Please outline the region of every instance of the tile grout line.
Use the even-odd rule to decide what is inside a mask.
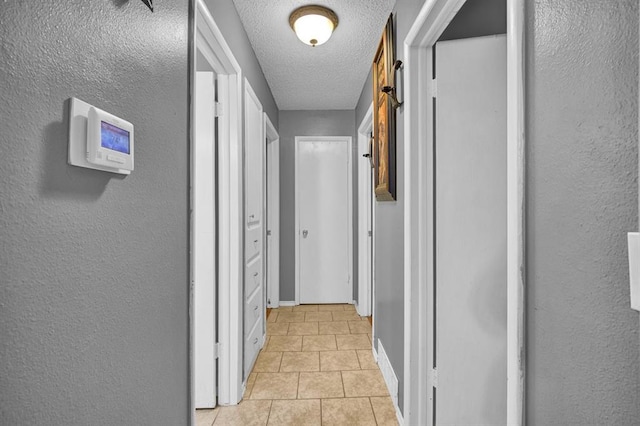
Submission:
[[[273,400],[270,400],[269,411],[269,413],[267,417],[267,421],[266,426],[268,426],[273,405]]]
[[[376,421],[376,425],[380,425],[379,424],[375,411],[373,407],[373,404],[371,400],[371,396],[368,397],[368,398],[371,408],[374,418],[375,423]]]
[[[282,365],[284,357],[284,352],[281,352],[280,361],[278,368],[278,372],[282,372],[281,369],[282,369]]]

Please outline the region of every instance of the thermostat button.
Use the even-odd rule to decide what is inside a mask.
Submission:
[[[107,160],[110,161],[115,162],[120,164],[124,164],[125,162],[125,160],[119,157],[110,155],[107,155]]]

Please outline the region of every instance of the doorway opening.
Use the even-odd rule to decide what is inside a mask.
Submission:
[[[190,87],[191,131],[190,221],[191,277],[190,304],[190,370],[192,423],[195,419],[195,408],[210,408],[216,405],[235,405],[242,397],[242,361],[241,344],[242,332],[241,303],[242,289],[233,283],[241,282],[242,274],[241,240],[242,236],[242,90],[241,69],[203,0],[196,0],[193,14]]]
[[[437,103],[433,100],[441,94],[437,79],[433,74],[434,64],[438,59],[436,43],[465,4],[465,0],[435,0],[427,1],[405,40],[405,67],[406,89],[405,112],[405,173],[406,190],[405,223],[405,421],[418,424],[435,425],[439,417],[436,408],[436,391],[443,378],[438,375],[436,353],[437,338],[435,325],[437,321],[436,291],[437,227],[436,161],[437,157]],[[506,146],[503,150],[506,164],[505,206],[506,252],[501,258],[506,264],[506,300],[503,307],[506,319],[506,378],[504,383],[506,394],[504,424],[523,425],[524,377],[523,355],[524,341],[523,317],[524,307],[523,258],[524,242],[524,220],[522,207],[524,202],[524,113],[524,73],[523,56],[524,2],[520,0],[506,0],[506,102]]]

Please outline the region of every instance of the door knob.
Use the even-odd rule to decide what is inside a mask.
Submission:
[[[307,238],[308,234],[308,230],[303,230],[302,235],[303,233],[303,238]]]

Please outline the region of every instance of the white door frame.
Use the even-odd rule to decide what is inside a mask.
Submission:
[[[218,118],[218,172],[217,176],[218,190],[218,245],[217,249],[218,263],[218,343],[218,405],[236,405],[242,398],[242,278],[243,268],[242,245],[242,126],[242,71],[203,0],[196,0],[194,11],[194,28],[191,58],[191,91],[194,87],[196,54],[199,50],[218,76],[218,103],[222,105],[222,114]],[[192,424],[194,421],[194,350],[193,346],[194,318],[194,296],[192,286],[190,292],[190,385],[192,412]],[[193,92],[191,95],[191,141],[194,137]]]
[[[430,99],[435,90],[432,83],[432,47],[466,0],[426,0],[404,42],[405,112],[404,116],[405,138],[405,202],[404,235],[405,317],[404,406],[403,413],[405,424],[432,424],[431,408],[433,377],[432,365],[433,333],[429,326],[433,317],[433,247],[432,230],[434,225],[432,179],[433,150],[432,129],[433,113]],[[507,401],[506,425],[524,425],[524,355],[525,341],[524,318],[525,307],[524,258],[525,149],[524,128],[524,16],[525,0],[506,0],[507,4],[507,249]]]
[[[265,127],[264,132],[266,136],[266,153],[265,158],[269,168],[265,167],[266,172],[265,185],[268,188],[265,208],[267,220],[265,222],[265,230],[271,231],[271,235],[265,237],[265,251],[268,265],[266,277],[267,287],[266,292],[269,308],[278,308],[280,296],[279,280],[280,236],[280,193],[279,186],[280,182],[279,177],[280,170],[279,165],[279,135],[271,121],[266,113],[264,113],[264,123]],[[271,241],[271,250],[267,249],[269,240]]]
[[[369,154],[370,133],[372,129],[373,115],[373,104],[371,104],[358,129],[358,148],[357,152],[358,166],[358,298],[356,307],[360,316],[370,316],[372,312],[371,306],[372,296],[372,267],[373,261],[371,247],[373,239],[368,236],[368,230],[373,231],[374,223],[371,223],[371,229],[368,229],[368,222],[373,220],[369,214],[372,208],[371,204],[373,196],[372,184],[372,170],[369,164],[370,158],[363,158],[363,154]]]
[[[299,214],[299,184],[299,143],[309,141],[335,141],[347,143],[347,168],[348,180],[347,184],[348,198],[348,235],[353,236],[353,222],[352,215],[353,207],[352,168],[352,136],[296,136],[295,139],[295,236],[295,304],[300,305],[300,264],[299,260],[300,237]],[[353,289],[353,237],[348,239],[348,257],[349,279],[351,286],[350,300],[352,299]]]

